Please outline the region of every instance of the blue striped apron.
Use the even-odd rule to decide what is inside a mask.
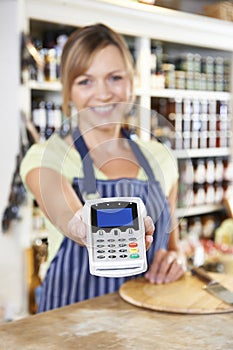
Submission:
[[[76,149],[80,153],[83,163],[84,178],[73,178],[73,187],[80,199],[84,202],[85,195],[97,193],[102,197],[129,196],[141,197],[147,209],[147,214],[152,217],[155,224],[154,241],[147,253],[148,263],[150,265],[157,250],[161,248],[166,248],[169,236],[170,226],[170,215],[168,202],[159,183],[155,178],[149,163],[137,143],[131,140],[127,132],[123,129],[123,136],[127,138],[130,145],[140,165],[144,170],[148,178],[146,181],[133,178],[122,178],[115,180],[96,180],[94,175],[93,162],[89,155],[87,147],[78,129],[75,129],[73,136]],[[127,280],[141,276],[140,275],[129,277],[109,278],[94,276],[89,273],[88,252],[86,248],[79,245],[65,236],[56,255],[51,263],[44,280],[42,286],[38,312],[41,312],[60,307],[73,303],[105,294],[117,291],[122,284]]]

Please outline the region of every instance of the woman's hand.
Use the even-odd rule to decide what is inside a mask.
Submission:
[[[74,215],[68,224],[68,232],[67,236],[71,239],[83,246],[87,244],[86,237],[86,226],[82,219],[82,209],[79,209]],[[151,217],[147,216],[144,220],[145,230],[145,237],[146,249],[147,251],[150,247],[153,241],[153,233],[155,228],[152,220]]]
[[[82,208],[77,211],[69,222],[68,225],[68,232],[67,236],[79,244],[83,246],[87,244],[86,237],[86,226],[82,219]],[[152,220],[151,217],[147,216],[144,218],[145,232],[145,237],[146,249],[147,251],[150,247],[153,241],[153,233],[155,228]]]
[[[153,234],[155,229],[153,221],[151,217],[150,216],[146,216],[144,219],[145,231],[145,237],[146,249],[147,251],[150,247],[153,241]]]
[[[69,222],[68,225],[68,232],[67,236],[71,239],[76,242],[80,245],[82,246],[86,246],[87,243],[86,238],[86,226],[82,219],[82,208],[77,211]]]
[[[187,271],[186,258],[184,254],[180,252],[161,249],[156,253],[153,261],[144,277],[149,280],[151,283],[155,283],[159,284],[173,282],[180,278],[183,274]]]

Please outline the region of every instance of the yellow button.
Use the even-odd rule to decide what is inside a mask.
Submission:
[[[130,248],[130,253],[138,253],[138,248]]]

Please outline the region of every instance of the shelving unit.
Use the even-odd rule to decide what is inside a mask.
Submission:
[[[232,67],[233,61],[233,27],[231,23],[214,19],[167,9],[155,6],[151,6],[131,1],[102,0],[98,1],[92,0],[85,1],[77,0],[25,0],[25,33],[36,34],[47,29],[67,27],[71,30],[72,28],[79,27],[92,23],[99,22],[105,23],[129,38],[136,51],[137,85],[135,89],[135,93],[141,106],[149,110],[153,99],[157,98],[172,99],[185,99],[200,100],[204,98],[209,101],[226,101],[231,105],[232,78],[231,82],[230,91],[221,91],[162,89],[155,89],[151,87],[150,57],[152,44],[156,41],[160,41],[167,47],[171,46],[171,51],[180,51],[188,48],[198,52],[222,54],[228,58]],[[41,83],[34,81],[29,81],[24,88],[24,110],[27,116],[31,118],[31,96],[35,93],[44,95],[54,93],[60,94],[61,88],[59,81],[50,83],[46,82]],[[214,157],[230,157],[232,153],[231,147],[213,147],[200,149],[175,149],[174,153],[178,160]],[[188,209],[189,214],[181,208],[177,211],[180,217],[184,211],[188,215],[196,215],[221,209],[221,205],[217,203],[210,206],[203,206]],[[150,138],[151,128],[150,112],[147,118],[141,118],[140,122],[141,130],[140,137],[145,140]],[[46,12],[44,9],[46,4]]]
[[[42,31],[65,28],[72,29],[96,22],[102,22],[121,32],[134,48],[136,55],[137,83],[135,87],[135,93],[141,106],[149,111],[154,100],[159,98],[164,99],[192,100],[223,101],[232,106],[231,92],[233,88],[232,77],[230,77],[230,91],[216,91],[173,89],[154,89],[151,85],[151,74],[150,69],[151,61],[151,47],[159,40],[171,53],[180,52],[185,49],[192,50],[196,53],[212,54],[216,55],[221,54],[229,60],[231,68],[233,64],[233,28],[232,23],[167,9],[155,6],[151,6],[131,1],[102,0],[98,1],[92,0],[24,0],[24,16],[25,22],[24,29],[26,33],[36,35]],[[33,95],[54,96],[59,99],[61,88],[60,82],[44,82],[30,81],[22,87],[23,95],[23,105],[21,106],[28,118],[31,118],[31,104]],[[178,160],[206,158],[210,157],[216,159],[220,157],[230,158],[232,154],[232,145],[224,147],[174,149],[174,153]],[[177,213],[178,217],[201,215],[214,212],[222,209],[222,205],[217,203],[192,207],[188,209],[178,208]],[[151,125],[150,112],[147,117],[143,116],[140,121],[141,130],[140,137],[147,141],[151,136]]]

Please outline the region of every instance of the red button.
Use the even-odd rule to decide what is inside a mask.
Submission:
[[[129,243],[129,247],[132,248],[134,248],[138,246],[138,243],[134,243],[136,242],[132,243]]]

